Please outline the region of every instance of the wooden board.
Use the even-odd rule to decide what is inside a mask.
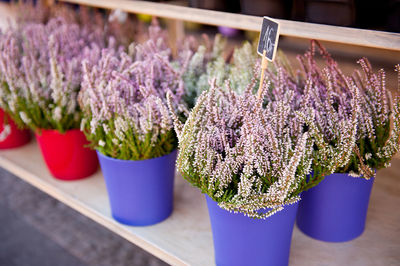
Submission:
[[[8,3],[0,2],[0,29],[5,29],[14,23],[14,18],[15,14],[14,10],[11,9],[9,4]]]
[[[33,142],[26,146],[18,149],[0,152],[0,166],[23,179],[29,183],[50,195],[116,233],[170,264],[177,265],[212,265],[212,252],[210,227],[205,206],[202,195],[189,185],[181,178],[176,178],[174,205],[174,213],[164,222],[150,227],[134,227],[122,225],[112,219],[105,184],[100,170],[93,176],[84,180],[64,182],[52,178],[46,167],[36,143]],[[199,250],[210,255],[201,257]],[[197,244],[192,245],[193,241]]]
[[[93,176],[85,180],[65,182],[56,180],[50,176],[39,151],[36,142],[32,142],[26,146],[12,150],[0,151],[0,166],[102,225],[163,260],[173,265],[214,265],[212,235],[204,197],[177,174],[175,181],[174,211],[171,217],[159,224],[147,227],[135,227],[122,225],[112,219],[105,186],[100,170]],[[392,168],[386,169],[379,172],[372,193],[367,221],[366,230],[360,238],[346,243],[326,243],[308,238],[295,227],[293,236],[290,262],[290,266],[337,265],[398,265],[400,261],[400,188],[399,176],[400,172],[400,160],[394,160]]]
[[[137,13],[142,13],[167,18],[194,22],[204,24],[225,26],[245,30],[256,31],[260,31],[262,21],[262,17],[237,14],[208,10],[165,4],[155,3],[143,1],[117,0],[110,1],[108,0],[61,0],[61,1],[109,9],[120,9],[128,12]],[[280,34],[293,37],[312,39],[317,39],[322,41],[326,41],[384,49],[400,51],[400,34],[396,33],[359,29],[293,21],[280,19],[277,19],[281,26]]]

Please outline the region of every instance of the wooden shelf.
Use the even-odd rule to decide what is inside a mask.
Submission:
[[[172,265],[214,265],[214,255],[211,229],[204,197],[177,174],[175,181],[174,212],[166,221],[150,227],[134,227],[122,225],[112,219],[105,185],[100,170],[93,176],[84,180],[69,182],[59,181],[51,177],[44,163],[35,141],[23,147],[12,150],[0,151],[0,166],[48,194],[154,255]],[[398,181],[400,173],[400,160],[394,159],[390,168],[378,172],[371,197],[366,229],[363,235],[357,239],[346,243],[327,243],[311,239],[302,234],[295,226],[293,236],[290,260],[290,266],[339,265],[397,265],[400,260],[400,182]],[[112,0],[64,0],[70,2],[105,8],[119,8],[128,12],[145,13],[158,16],[215,25],[221,25],[243,29],[258,31],[261,19],[256,17],[154,3],[138,1]],[[281,31],[283,35],[304,38],[313,38],[352,45],[358,45],[400,51],[400,34],[362,30],[281,20]],[[12,11],[7,4],[0,4],[0,14],[6,14],[12,21]],[[4,27],[7,23],[4,16],[0,16],[0,27]]]
[[[177,174],[175,181],[174,213],[167,220],[154,226],[144,227],[135,227],[122,225],[112,219],[105,186],[100,170],[93,176],[85,180],[64,182],[52,178],[45,165],[35,141],[23,147],[11,150],[0,151],[0,166],[102,225],[170,264],[175,265],[214,265],[214,256],[211,229],[204,197]],[[400,206],[400,185],[398,181],[400,170],[400,160],[395,159],[392,163],[392,167],[379,172],[372,193],[367,221],[366,230],[362,236],[355,240],[345,243],[326,243],[308,238],[296,228],[294,229],[290,261],[290,266],[337,265],[396,265],[400,260],[400,214],[398,206]]]
[[[262,19],[261,17],[207,10],[180,6],[168,4],[155,3],[143,1],[119,0],[62,0],[60,1],[108,9],[119,9],[133,13],[141,13],[177,20],[181,20],[211,25],[224,26],[245,30],[256,31],[260,31]],[[400,34],[396,33],[351,28],[318,24],[293,21],[289,20],[275,19],[281,23],[280,30],[280,34],[287,36],[325,41],[383,49],[400,51]]]
[[[156,225],[145,227],[134,227],[122,225],[112,219],[105,184],[100,170],[90,178],[77,181],[60,181],[53,178],[48,171],[35,141],[26,146],[14,150],[0,151],[0,166],[74,209],[95,221],[170,264],[175,265],[212,265],[213,255],[211,234],[206,207],[201,194],[179,177],[175,178],[174,213],[165,221]],[[199,251],[207,255],[203,256]]]

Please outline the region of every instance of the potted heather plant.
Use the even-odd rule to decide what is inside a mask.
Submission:
[[[303,65],[303,75],[300,79],[306,78],[313,80],[313,86],[308,88],[309,92],[303,95],[308,99],[306,104],[315,110],[317,127],[324,133],[326,139],[331,139],[332,133],[340,133],[338,120],[332,119],[330,110],[322,107],[325,102],[331,102],[341,117],[353,113],[358,113],[354,148],[349,147],[350,157],[345,164],[337,167],[334,174],[326,176],[322,175],[311,176],[309,181],[311,189],[303,193],[297,218],[298,227],[306,234],[314,238],[325,241],[334,242],[348,241],[361,235],[364,230],[370,194],[374,179],[377,170],[388,166],[393,155],[398,151],[400,142],[400,117],[399,113],[400,101],[397,96],[393,101],[390,91],[386,90],[385,83],[385,72],[381,70],[375,74],[367,60],[362,58],[359,62],[363,70],[363,75],[357,70],[352,78],[343,75],[338,65],[321,45],[320,51],[326,61],[326,68],[322,72],[318,67],[315,60],[316,42],[313,42],[310,51],[300,58]],[[359,91],[357,98],[359,108],[353,111],[349,104],[349,100],[354,89]],[[397,72],[400,66],[396,66]]]
[[[0,149],[7,149],[19,147],[24,145],[29,142],[31,138],[31,134],[29,130],[25,128],[21,128],[12,120],[8,114],[4,112],[4,110],[0,108]]]
[[[0,149],[5,149],[18,147],[28,143],[31,137],[30,131],[21,125],[18,126],[6,112],[1,108],[0,109]],[[6,102],[3,102],[8,100],[4,96],[3,92],[5,87],[7,86],[6,78],[1,69],[6,66],[0,66],[0,107],[1,107],[6,106]],[[4,51],[8,48],[9,35],[0,31],[0,51]]]
[[[280,53],[278,59],[267,71],[267,76],[271,83],[270,89],[266,94],[265,100],[273,105],[282,100],[287,98],[288,90],[294,95],[292,100],[288,103],[291,107],[292,112],[292,116],[296,117],[296,126],[301,127],[309,133],[314,142],[312,157],[311,173],[301,184],[301,190],[304,191],[316,186],[322,181],[324,177],[333,173],[339,168],[344,167],[349,163],[355,143],[357,131],[357,125],[359,118],[360,103],[359,102],[359,90],[354,86],[350,86],[345,100],[338,98],[336,88],[338,84],[334,83],[331,73],[328,68],[319,70],[311,75],[299,76],[298,77],[283,53]],[[318,43],[313,41],[313,46]],[[304,62],[303,57],[299,61]]]
[[[222,55],[222,53],[226,46],[226,40],[219,34],[217,34],[212,42],[208,38],[206,34],[204,37],[204,42],[199,45],[196,41],[190,46],[195,46],[195,48],[190,47],[185,47],[181,49],[179,61],[183,61],[180,64],[185,70],[182,77],[185,85],[185,92],[183,98],[189,108],[193,108],[199,96],[203,91],[208,89],[209,85],[208,81],[210,76],[215,77],[219,82],[223,82],[225,73],[227,70],[227,65]],[[189,36],[185,44],[190,43],[191,39]]]
[[[0,54],[0,71],[3,78],[1,107],[5,110],[18,125],[30,127],[35,133],[45,161],[50,171],[54,177],[64,180],[71,180],[83,178],[92,174],[97,170],[98,164],[96,153],[85,147],[88,143],[84,135],[79,129],[81,114],[77,100],[81,77],[80,62],[88,52],[88,46],[95,40],[99,40],[99,33],[90,33],[77,25],[66,23],[63,19],[55,18],[44,24],[27,23],[18,29],[10,29],[1,37],[6,39]]]
[[[209,81],[214,78],[217,86],[223,86],[225,81],[229,79],[232,88],[237,92],[242,93],[253,78],[253,69],[258,57],[250,43],[246,42],[240,47],[234,49],[231,58],[224,58],[223,51],[227,49],[226,44],[226,40],[217,34],[212,45],[208,42],[203,45],[199,45],[195,53],[188,57],[183,55],[184,59],[189,58],[186,69],[183,75],[183,79],[185,84],[185,92],[184,99],[189,108],[193,108],[197,100],[201,93],[209,88]],[[255,87],[259,84],[257,83]]]
[[[297,135],[292,135],[290,122],[296,123],[290,112],[289,99],[294,99],[292,94],[275,106],[271,104],[263,105],[263,97],[257,98],[252,92],[256,82],[254,78],[241,95],[235,92],[227,81],[225,88],[218,86],[215,79],[211,81],[211,87],[200,95],[186,122],[182,124],[175,116],[175,129],[178,135],[180,151],[177,160],[177,166],[183,177],[205,195],[211,221],[214,243],[216,265],[259,265],[267,263],[274,265],[288,265],[291,237],[298,204],[301,184],[310,170],[312,140],[304,130],[296,130]]]
[[[85,117],[82,121],[82,127],[93,148],[97,150],[98,155],[106,183],[113,217],[119,222],[130,225],[141,226],[154,224],[162,221],[171,215],[173,207],[173,193],[177,140],[165,100],[167,91],[171,92],[173,96],[173,109],[185,110],[181,102],[184,90],[180,72],[176,70],[170,62],[171,52],[166,46],[166,41],[158,27],[150,27],[150,40],[140,45],[131,45],[129,54],[115,49],[106,49],[98,53],[99,59],[98,63],[92,64],[88,61],[83,61],[83,70],[84,74],[80,96],[80,104]]]
[[[330,121],[338,126],[329,138],[325,137],[326,131],[321,131],[317,124],[325,117],[318,117],[313,109],[309,107],[312,86],[314,81],[310,79],[302,85],[291,74],[291,69],[282,53],[279,57],[280,64],[270,68],[268,77],[271,83],[267,90],[265,82],[262,87],[265,91],[259,103],[266,108],[261,108],[256,112],[265,112],[264,116],[271,117],[271,121],[282,138],[286,134],[286,138],[299,139],[304,132],[308,132],[309,138],[306,151],[309,164],[303,165],[306,170],[297,174],[309,175],[305,178],[298,178],[295,196],[319,183],[323,176],[333,173],[336,168],[344,166],[348,163],[355,142],[358,114],[357,89],[352,90],[349,96],[346,112],[330,101],[324,101],[323,110],[328,111]],[[287,264],[290,245],[290,241],[296,210],[288,208],[287,213],[281,212],[267,219],[268,225],[252,220],[254,224],[259,223],[259,226],[244,224],[248,219],[228,213],[215,206],[217,201],[223,209],[225,199],[230,199],[234,193],[222,198],[207,198],[212,226],[217,264],[241,265],[261,263],[272,260],[273,265]],[[201,112],[194,108],[188,122],[183,126],[178,123],[177,132],[188,130],[200,121],[205,123],[199,116],[209,116],[212,110],[211,105],[214,100],[218,108],[230,104],[229,98],[235,105],[238,97],[243,101],[252,97],[250,91],[254,93],[260,84],[257,76],[251,80],[255,73],[260,73],[259,61],[250,44],[246,43],[240,48],[235,50],[231,62],[225,65],[221,55],[206,64],[205,71],[199,76],[193,75],[194,71],[186,72],[186,81],[198,80],[198,85],[215,75],[213,87],[221,87],[224,79],[229,78],[229,89],[219,92],[225,96],[216,96],[208,102],[200,97],[196,106],[210,104],[206,107],[202,107]],[[239,183],[237,175],[233,175],[228,171],[238,171],[236,167],[243,167],[242,162],[225,161],[227,156],[225,151],[221,152],[219,157],[210,158],[210,154],[204,152],[196,158],[203,158],[203,165],[198,163],[193,155],[205,149],[202,141],[196,139],[201,137],[196,128],[183,137],[179,134],[181,152],[178,158],[178,168],[186,179],[196,186],[201,188],[204,193],[214,195],[215,191],[210,191],[209,180],[219,184],[221,175],[226,175],[232,182],[227,188],[234,190]],[[214,134],[225,134],[216,129],[229,130],[228,140],[235,131],[238,135],[241,130],[229,128],[222,122],[226,119],[232,125],[238,125],[233,118],[227,118],[219,114],[214,114],[211,124],[222,119],[221,124],[212,127],[208,124],[200,126],[205,132],[215,130]],[[187,96],[196,96],[209,89],[205,86],[188,86],[195,82],[186,82]],[[256,165],[266,161],[272,150],[248,148],[248,154],[254,154],[254,150],[258,151],[257,156],[264,156]],[[213,140],[214,145],[224,145],[222,140],[210,136],[202,140]],[[215,167],[216,173],[203,171],[208,167]],[[245,107],[236,111],[246,117]],[[195,57],[199,52],[192,57],[192,62],[202,62]],[[188,149],[189,157],[184,157],[183,149]],[[258,147],[262,144],[258,142],[248,147]],[[285,225],[284,229],[277,227],[275,223]],[[272,240],[260,243],[259,238]],[[254,242],[257,247],[248,243],[244,239]],[[203,148],[193,148],[197,142]],[[256,106],[256,103],[250,101],[249,106]],[[271,180],[259,175],[262,180]],[[262,207],[253,204],[257,207],[258,213]],[[227,114],[235,113],[232,108]],[[230,216],[239,217],[232,221]],[[235,93],[236,97],[232,97],[232,89]],[[240,258],[232,255],[240,253]],[[228,145],[236,146],[234,141]],[[261,145],[272,145],[266,142]],[[194,66],[189,64],[189,70]],[[206,94],[214,95],[211,91]],[[226,219],[220,221],[221,216]],[[235,154],[234,158],[240,160]],[[237,228],[245,228],[243,231]],[[265,257],[258,255],[263,253]],[[263,185],[268,187],[268,183]]]

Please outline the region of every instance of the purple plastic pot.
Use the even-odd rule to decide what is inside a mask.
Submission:
[[[151,225],[162,221],[169,217],[172,212],[173,206],[173,190],[175,169],[176,151],[161,157],[146,160],[134,161],[115,159],[104,155],[97,150],[98,157],[105,180],[109,197],[111,208],[113,218],[121,223],[129,225],[142,226]]]
[[[291,241],[293,228],[298,207],[298,204],[287,206],[283,210],[264,220],[249,218],[240,213],[234,214],[220,208],[215,201],[206,195],[206,199],[208,207],[213,235],[215,258],[216,265],[227,265],[231,266],[240,265],[250,265],[254,266],[261,265],[272,265],[277,266],[284,265],[288,265]]]
[[[355,178],[345,174],[336,173],[325,177],[321,183],[307,191],[302,193],[302,199],[299,204],[299,208],[297,216],[297,225],[302,232],[311,237],[320,240],[330,242],[342,242],[351,240],[361,235],[364,230],[370,195],[374,180],[374,178],[367,180],[363,178]]]

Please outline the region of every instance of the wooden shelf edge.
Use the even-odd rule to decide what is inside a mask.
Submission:
[[[0,167],[1,167],[25,181],[35,187],[44,192],[82,214],[83,215],[91,219],[134,244],[164,261],[172,265],[188,265],[186,263],[175,256],[167,252],[161,248],[153,245],[145,240],[133,234],[128,229],[128,227],[117,222],[110,217],[108,217],[84,204],[80,201],[70,195],[55,187],[9,160],[0,155]]]
[[[207,10],[166,4],[141,1],[117,0],[110,1],[106,0],[60,0],[63,2],[78,4],[108,9],[120,9],[127,12],[134,13],[141,13],[170,19],[181,20],[211,25],[224,26],[245,30],[256,31],[260,32],[262,18],[261,17]],[[280,19],[276,19],[281,23],[280,32],[283,35],[300,38],[315,39],[337,43],[370,47],[374,48],[400,51],[400,34],[396,33],[352,28],[310,23],[293,21]]]

